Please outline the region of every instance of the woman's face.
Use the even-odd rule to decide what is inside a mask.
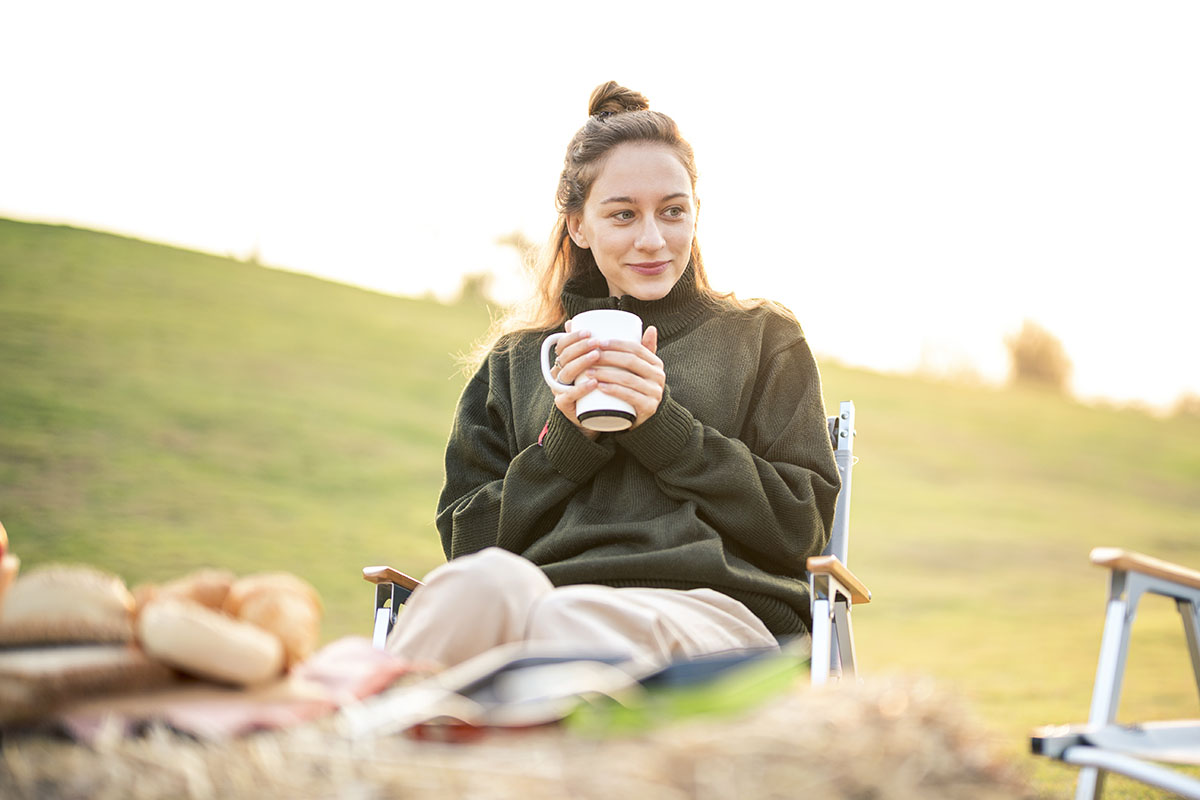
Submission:
[[[591,251],[613,297],[628,295],[643,300],[658,300],[670,292],[689,262],[696,218],[695,202],[688,173],[669,146],[651,143],[626,143],[614,148],[607,157],[586,199],[582,213],[568,217],[568,230],[577,245]]]

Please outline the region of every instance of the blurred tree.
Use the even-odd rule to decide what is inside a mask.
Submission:
[[[497,276],[491,269],[462,275],[457,302],[479,303],[494,307],[502,305],[493,295]],[[536,258],[538,247],[521,231],[517,230],[498,237],[493,241],[499,245],[512,248],[517,252],[523,268],[527,270],[531,269]]]
[[[490,271],[482,271],[463,274],[461,280],[457,302],[464,303],[491,305],[490,292],[494,277]]]
[[[1067,394],[1072,365],[1061,342],[1051,333],[1036,323],[1026,320],[1017,334],[1004,338],[1010,357],[1010,378],[1013,383],[1041,386],[1062,394]]]
[[[257,241],[255,243],[245,256],[244,261],[245,263],[256,266],[261,266],[262,264],[260,247]]]
[[[532,266],[536,258],[538,246],[520,230],[516,230],[508,234],[499,237],[495,240],[497,244],[514,248],[520,256],[522,265],[527,268]]]
[[[1200,420],[1200,395],[1188,391],[1177,400],[1173,409],[1173,414],[1178,417],[1194,417]]]

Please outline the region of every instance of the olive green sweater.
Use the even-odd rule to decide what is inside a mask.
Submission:
[[[540,342],[548,332],[515,334],[495,348],[464,388],[446,451],[446,480],[438,506],[437,523],[448,559],[498,545],[539,565],[555,585],[594,583],[618,587],[712,588],[744,602],[777,636],[799,633],[811,625],[805,561],[822,550],[828,538],[839,481],[828,433],[818,370],[799,325],[789,314],[767,305],[747,311],[698,293],[690,267],[666,298],[656,301],[609,297],[600,273],[569,284],[563,298],[569,316],[594,308],[628,309],[658,329],[658,354],[665,366],[667,389],[657,412],[635,429],[588,440],[555,406],[538,364]]]

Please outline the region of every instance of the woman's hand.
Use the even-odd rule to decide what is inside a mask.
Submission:
[[[665,373],[662,360],[657,357],[657,329],[653,326],[647,327],[640,343],[617,340],[606,341],[593,338],[587,330],[571,331],[567,322],[568,335],[558,341],[556,350],[558,369],[551,371],[560,382],[574,384],[571,389],[556,392],[555,404],[588,438],[595,439],[599,433],[582,426],[575,414],[576,403],[585,395],[596,388],[628,403],[635,409],[634,429],[656,412],[665,391]]]
[[[574,385],[567,389],[553,389],[555,405],[584,435],[594,441],[600,433],[583,427],[576,415],[576,405],[581,398],[597,387],[597,381],[593,378],[586,378],[581,374],[598,359],[599,353],[596,347],[597,341],[590,339],[590,332],[584,330],[572,331],[572,321],[568,320],[565,325],[566,334],[556,342],[556,358],[550,373],[561,383]]]

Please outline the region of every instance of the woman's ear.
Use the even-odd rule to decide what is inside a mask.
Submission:
[[[573,242],[579,247],[583,249],[589,249],[589,245],[585,236],[582,230],[582,215],[568,215],[567,220],[567,230]]]

